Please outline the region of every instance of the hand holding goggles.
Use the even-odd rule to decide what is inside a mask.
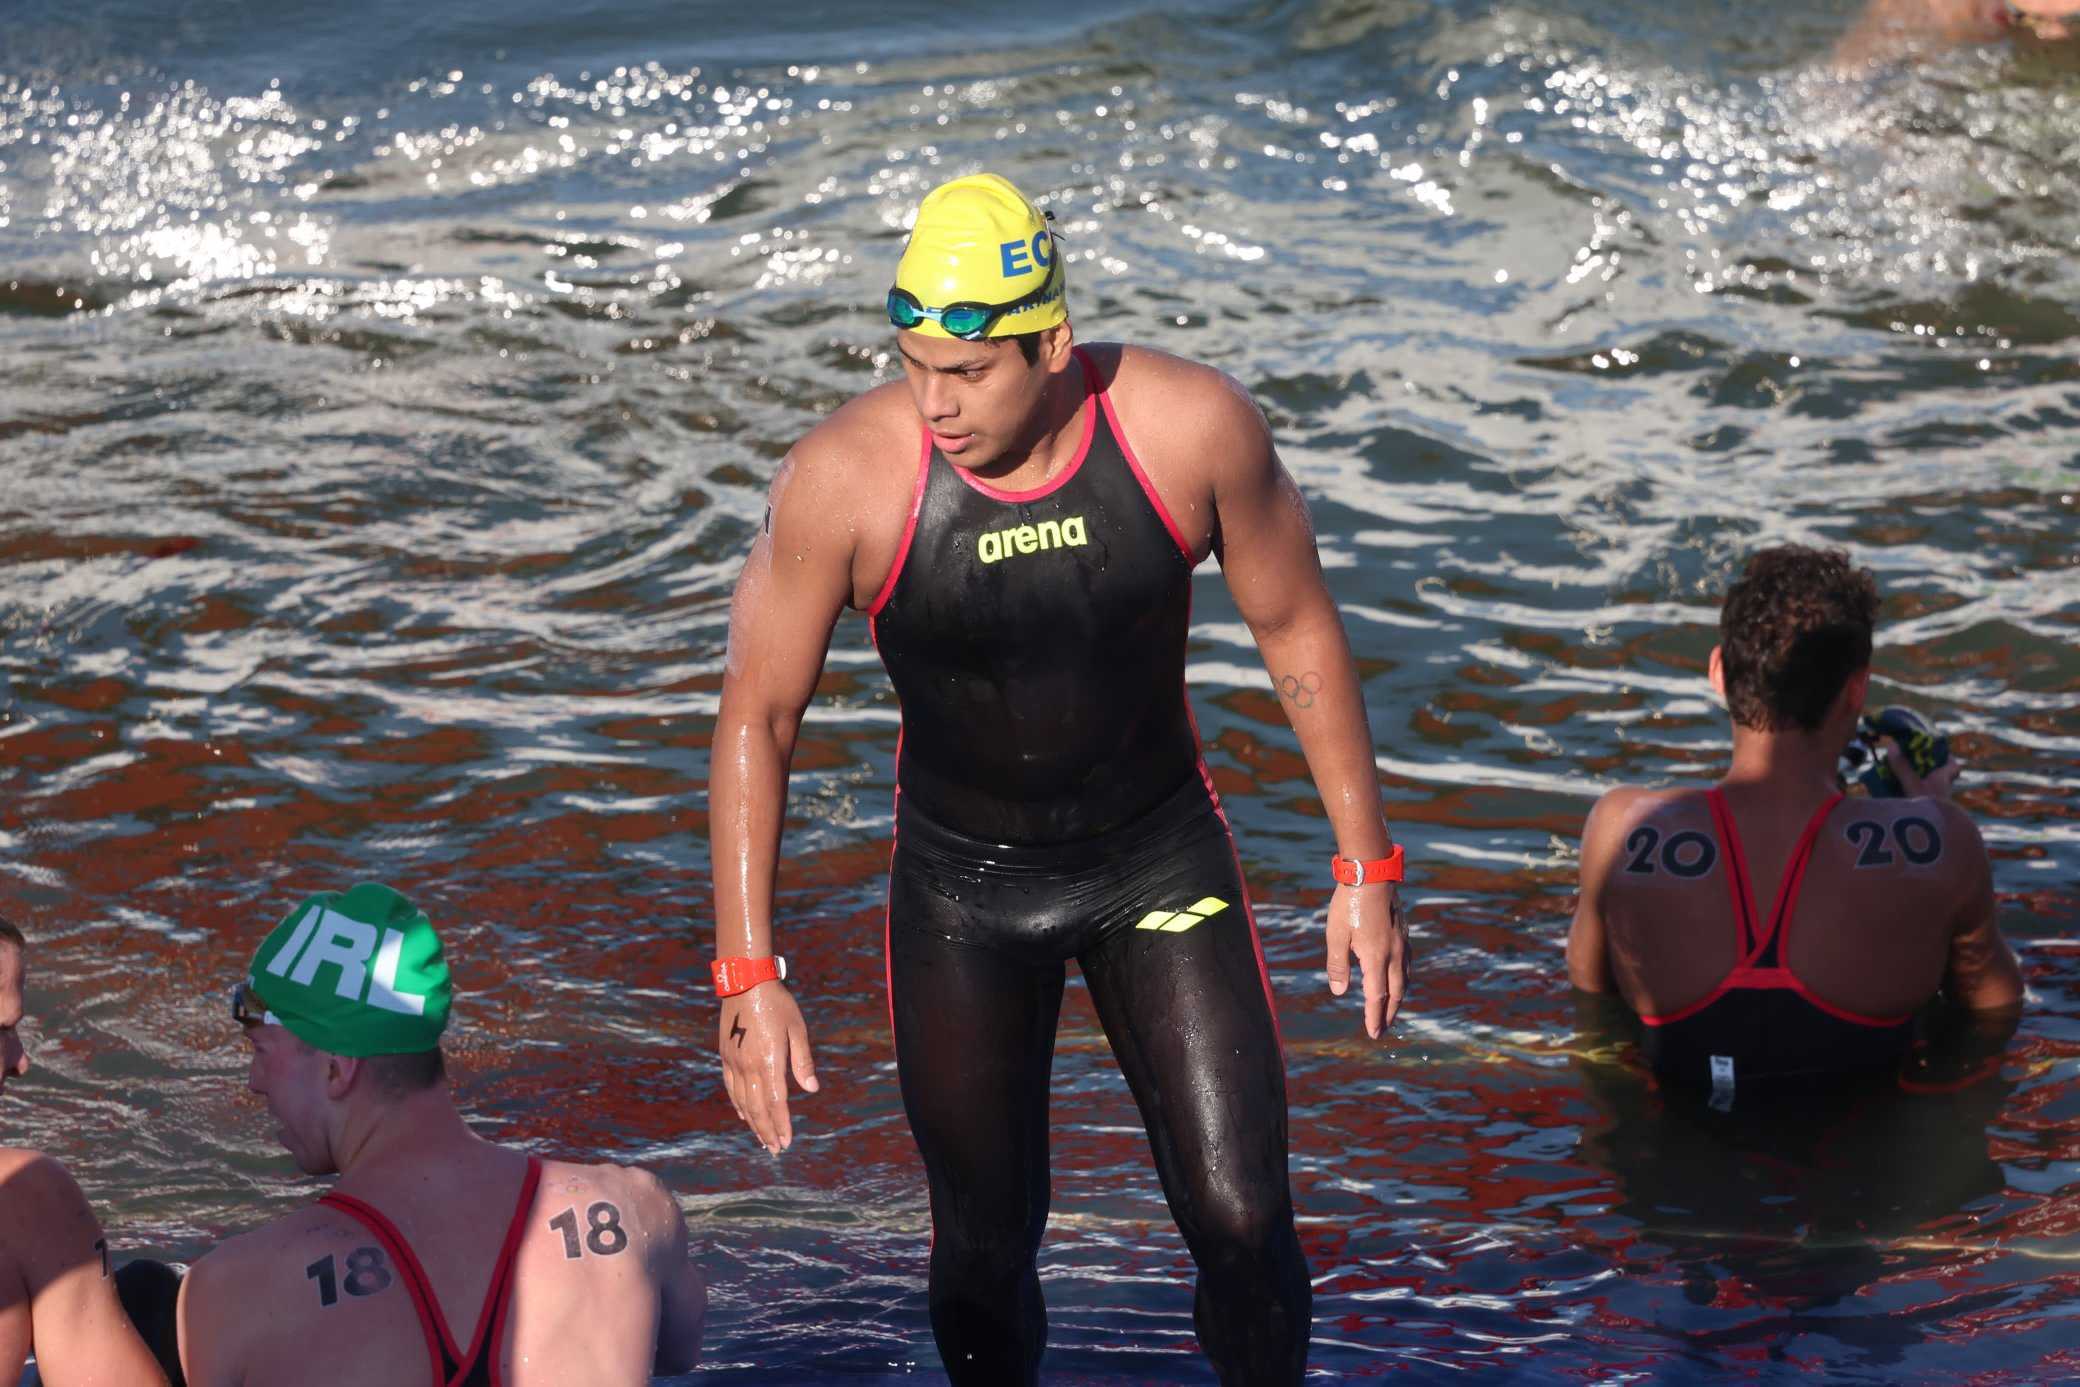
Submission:
[[[927,320],[935,322],[950,335],[959,339],[972,341],[985,339],[994,326],[1006,315],[1045,301],[1050,298],[1061,272],[1060,253],[1057,246],[1049,274],[1039,287],[1016,300],[996,305],[973,302],[961,302],[937,308],[925,307],[909,291],[893,286],[887,296],[886,306],[889,319],[897,328],[910,329]]]

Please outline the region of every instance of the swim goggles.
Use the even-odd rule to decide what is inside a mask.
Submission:
[[[235,985],[232,994],[232,1014],[235,1021],[242,1026],[266,1024],[279,1024],[258,994],[246,982]]]
[[[996,305],[973,302],[961,302],[938,308],[925,307],[909,291],[893,286],[888,293],[886,304],[889,320],[898,328],[911,329],[928,320],[936,322],[952,337],[970,341],[985,339],[998,321],[1006,315],[1048,300],[1061,273],[1060,251],[1057,245],[1049,274],[1039,287],[1016,300]]]

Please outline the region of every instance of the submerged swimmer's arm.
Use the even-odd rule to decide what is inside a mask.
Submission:
[[[1603,993],[1613,986],[1603,908],[1603,890],[1619,854],[1626,809],[1634,794],[1623,789],[1608,792],[1592,807],[1583,828],[1578,869],[1578,900],[1565,947],[1568,977],[1574,987],[1584,992]]]
[[[1944,990],[1951,999],[1970,1011],[1995,1013],[2019,1011],[2024,995],[2024,983],[2016,957],[1999,929],[1990,862],[1977,828],[1961,808],[1945,803],[1946,834],[1954,850],[1964,853],[1969,876],[1964,907],[1958,913],[1952,934]]]
[[[634,1197],[650,1233],[651,1273],[659,1289],[660,1307],[653,1372],[661,1376],[689,1372],[697,1365],[707,1306],[706,1283],[691,1257],[686,1220],[674,1197],[658,1178],[646,1171],[634,1170],[629,1173],[636,1186]]]
[[[1230,592],[1252,633],[1302,748],[1342,856],[1360,860],[1381,859],[1394,849],[1382,809],[1372,738],[1358,675],[1341,620],[1323,578],[1307,504],[1274,451],[1267,424],[1245,392],[1224,377],[1215,377],[1179,445],[1210,461],[1216,545]],[[1350,955],[1355,951],[1363,974],[1366,1031],[1375,1038],[1397,1016],[1406,986],[1407,944],[1394,885],[1338,886],[1331,900],[1326,946],[1329,987],[1339,995],[1348,987]]]
[[[850,596],[853,544],[849,508],[835,483],[836,462],[807,441],[790,454],[771,488],[769,517],[754,542],[733,597],[724,683],[711,753],[710,830],[718,957],[765,957],[774,953],[772,905],[790,762],[800,723],[821,673],[833,626]],[[808,1092],[817,1088],[802,1016],[785,986],[775,980],[722,1001],[720,1045],[726,1089],[736,1109],[767,1149],[778,1152],[792,1141],[786,1086],[788,1072]]]
[[[80,1187],[58,1162],[36,1154],[8,1171],[0,1186],[0,1232],[18,1259],[30,1308],[31,1336],[42,1380],[55,1384],[90,1382],[142,1387],[167,1381],[120,1306],[103,1232]]]

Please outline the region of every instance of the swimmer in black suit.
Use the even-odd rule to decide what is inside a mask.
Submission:
[[[1183,683],[1191,569],[1215,555],[1301,741],[1339,848],[1325,940],[1331,990],[1343,992],[1354,952],[1363,970],[1365,1030],[1379,1036],[1402,1002],[1407,945],[1394,894],[1401,860],[1383,821],[1365,707],[1339,618],[1322,579],[1306,507],[1246,392],[1215,370],[1144,348],[1074,345],[1064,297],[1067,269],[1044,217],[1005,180],[982,174],[948,183],[925,198],[887,303],[906,377],[850,402],[796,445],[772,485],[770,513],[737,587],[711,785],[724,1079],[735,1107],[770,1150],[791,1141],[787,1080],[816,1089],[804,1022],[774,960],[773,893],[789,758],[842,608],[865,612],[903,708],[887,942],[891,1006],[903,1099],[927,1170],[934,1227],[929,1291],[933,1330],[952,1381],[997,1386],[1035,1381],[1046,1329],[1035,1259],[1049,1205],[1047,1084],[1066,961],[1075,958],[1146,1123],[1165,1194],[1200,1270],[1195,1313],[1201,1343],[1224,1383],[1296,1383],[1305,1368],[1311,1294],[1288,1191],[1285,1079],[1270,989],[1227,825],[1201,759]]]

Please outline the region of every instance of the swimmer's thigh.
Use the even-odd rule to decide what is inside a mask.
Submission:
[[[1168,852],[1152,872],[1140,873],[1126,914],[1139,921],[1152,911],[1179,912],[1212,899],[1224,904],[1183,929],[1137,927],[1114,929],[1079,960],[1104,1029],[1144,1118],[1162,1184],[1178,1223],[1198,1254],[1204,1241],[1261,1245],[1289,1236],[1291,1217],[1287,1175],[1287,1119],[1283,1057],[1239,872],[1224,827],[1185,850]]]
[[[890,886],[889,973],[900,1086],[907,1114],[930,1180],[935,1227],[941,1239],[950,1231],[991,1244],[1037,1245],[1046,1218],[1048,1191],[1048,1083],[1065,971],[1061,962],[1038,962],[945,937],[959,927],[940,915],[987,902],[954,903],[905,877],[900,857]]]

